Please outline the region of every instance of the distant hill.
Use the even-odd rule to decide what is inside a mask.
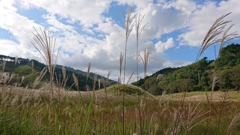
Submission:
[[[87,75],[87,72],[82,71],[78,69],[75,69],[71,67],[59,65],[56,65],[56,68],[62,69],[64,67],[67,71],[72,72],[76,74],[79,74],[85,76]],[[113,80],[109,79],[108,80],[108,85],[112,85],[117,84],[117,82]],[[102,79],[102,78],[106,80],[107,78],[103,76],[97,74],[97,79]],[[94,78],[94,74],[96,74],[91,72],[89,74],[89,78],[93,79]]]
[[[216,60],[207,60],[207,56],[197,62],[190,65],[177,68],[168,68],[162,69],[153,74],[152,75],[131,84],[139,86],[144,89],[151,93],[156,95],[160,94],[164,91],[171,93],[186,91],[194,91],[211,90],[212,86],[213,78],[217,79],[216,84],[213,90],[230,90],[228,89],[239,90],[240,88],[240,44],[231,44],[222,49],[219,56]]]
[[[15,57],[0,55],[0,64],[2,61],[6,61],[6,65],[4,71],[5,72],[14,73],[18,75],[19,77],[24,76],[25,78],[23,83],[22,86],[27,86],[31,88],[34,81],[39,75],[41,71],[46,65],[37,61],[38,60],[32,60],[21,58],[17,58],[17,62],[15,65]],[[80,90],[85,90],[86,88],[86,75],[87,73],[83,71],[69,67],[67,67],[60,65],[56,65],[55,73],[57,76],[62,75],[62,70],[63,66],[66,70],[66,73],[68,77],[68,82],[67,80],[66,86],[67,88],[71,87],[71,86],[74,82],[72,75],[74,73],[78,79],[79,87]],[[90,73],[90,76],[87,82],[87,84],[92,90],[93,85],[93,81],[94,73]],[[109,86],[118,83],[115,81],[110,79],[109,78],[108,83]],[[43,79],[43,82],[49,80],[49,74],[47,73]],[[97,79],[102,79],[102,78],[106,80],[106,77],[105,77],[98,75],[97,74]],[[97,84],[96,83],[95,89],[99,89],[99,85]],[[34,64],[34,68],[32,71],[32,61]],[[74,85],[71,89],[76,90],[76,88]],[[103,88],[103,84],[101,82],[100,88]],[[0,67],[0,71],[2,71],[3,70],[1,66]]]

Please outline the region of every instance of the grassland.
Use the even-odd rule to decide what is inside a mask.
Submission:
[[[210,104],[205,100],[199,98],[188,100],[189,99],[198,96],[198,97],[205,96],[205,92],[195,92],[187,93],[186,100],[182,105],[181,101],[183,93],[179,93],[171,95],[166,95],[159,97],[152,98],[148,93],[143,93],[140,97],[141,102],[140,105],[141,116],[139,112],[139,104],[135,93],[126,92],[124,107],[122,105],[121,93],[119,96],[113,89],[114,85],[107,90],[107,96],[104,90],[97,91],[94,98],[93,96],[93,92],[69,92],[63,91],[54,93],[54,97],[52,99],[49,91],[37,90],[31,90],[23,88],[7,87],[1,87],[0,106],[0,133],[3,134],[72,134],[103,134],[101,135],[125,134],[129,135],[136,134],[153,134],[157,135],[164,134],[178,134],[211,135],[215,134],[219,135],[224,134],[239,134],[240,132],[239,122],[240,102],[236,100],[240,95],[239,93],[233,92],[228,92],[226,98],[226,92],[214,92],[214,98],[216,102]],[[125,114],[124,120],[125,126],[124,133],[122,125],[123,113]],[[142,121],[142,127],[140,127],[140,116]],[[121,110],[124,108],[124,112]]]

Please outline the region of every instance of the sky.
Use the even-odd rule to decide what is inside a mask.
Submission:
[[[56,45],[55,50],[59,50],[57,64],[72,67],[83,71],[87,71],[88,62],[91,62],[91,72],[106,76],[111,69],[110,79],[117,80],[119,73],[119,57],[121,52],[124,53],[125,41],[125,34],[124,19],[126,15],[126,9],[129,8],[133,15],[137,15],[144,16],[142,25],[146,25],[140,34],[139,43],[139,53],[143,54],[144,49],[150,48],[152,49],[146,75],[150,75],[161,69],[168,67],[178,67],[187,65],[195,62],[201,44],[208,30],[216,19],[225,14],[232,12],[224,20],[232,20],[231,24],[235,24],[232,30],[239,33],[240,23],[240,4],[239,0],[63,0],[59,1],[53,0],[0,0],[0,54],[11,56],[38,60],[44,63],[44,60],[31,43],[34,36],[34,27],[39,31],[41,27],[50,33],[51,37],[56,38]],[[130,82],[136,81],[136,69],[137,65],[136,48],[136,31],[133,24],[133,29],[128,38],[126,70],[126,80],[134,72]],[[210,47],[201,55],[200,59],[207,56],[209,60],[215,59],[214,47]],[[138,57],[139,71],[139,76],[143,78],[143,66],[142,61]],[[226,44],[239,43],[239,40],[232,40]],[[218,53],[219,44],[214,45]]]

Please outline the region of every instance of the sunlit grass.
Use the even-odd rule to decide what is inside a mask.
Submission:
[[[26,90],[22,89],[15,92],[6,91],[1,93],[0,100],[0,107],[1,111],[0,116],[0,133],[3,134],[77,134],[122,134],[121,120],[122,116],[121,103],[122,103],[121,96],[115,95],[107,98],[104,96],[98,96],[102,91],[96,92],[97,100],[93,100],[90,94],[83,95],[83,99],[79,99],[77,95],[69,97],[67,101],[66,97],[59,101],[58,97],[51,99],[50,96],[50,92],[36,96],[34,92],[39,91],[29,92],[32,90]],[[240,102],[233,103],[229,101],[227,106],[223,106],[223,108],[215,107],[218,110],[224,109],[224,114],[221,119],[225,120],[221,124],[221,130],[217,129],[216,122],[219,116],[212,111],[210,125],[208,127],[206,121],[201,122],[201,120],[208,119],[208,103],[204,102],[186,102],[181,110],[178,110],[179,105],[179,101],[168,99],[164,99],[160,105],[158,100],[148,97],[147,100],[148,105],[147,107],[144,101],[141,108],[142,113],[144,133],[147,134],[169,134],[174,127],[173,123],[175,111],[181,114],[183,123],[178,126],[182,126],[187,125],[189,114],[194,115],[192,114],[198,115],[198,111],[201,119],[196,119],[191,126],[195,123],[199,123],[189,130],[180,128],[178,132],[180,134],[184,134],[188,132],[190,134],[225,134],[230,123],[234,116],[238,114],[240,106]],[[137,110],[138,102],[136,97],[132,96],[131,98],[125,98],[125,134],[139,133],[139,115]],[[187,93],[187,97],[199,95],[204,95],[204,92],[192,92]],[[239,129],[235,127],[231,133],[239,133]],[[181,97],[181,93],[172,95],[174,97]],[[25,94],[17,93],[21,91],[25,91]],[[229,95],[237,95],[234,91]],[[194,110],[188,110],[189,106]],[[221,92],[216,92],[216,94],[221,94]],[[205,112],[207,114],[201,116],[200,114],[204,114]],[[110,95],[112,91],[108,91]],[[216,106],[219,104],[216,101]],[[230,115],[224,115],[229,113]]]
[[[194,99],[202,101],[206,101],[206,92],[204,91],[197,91],[193,92],[188,92],[186,93],[186,97],[187,99],[191,99],[195,100]],[[184,93],[176,93],[172,94],[167,94],[163,97],[165,98],[163,99],[174,100],[182,98]],[[228,99],[231,100],[239,100],[240,102],[240,93],[237,91],[229,91],[229,93],[228,91],[229,95]],[[214,91],[213,94],[215,100],[216,100],[220,99],[220,95],[221,95],[225,92],[221,91]],[[210,93],[209,91],[208,93]]]

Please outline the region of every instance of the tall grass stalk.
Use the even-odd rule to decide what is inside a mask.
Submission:
[[[97,74],[94,74],[94,78],[93,82],[94,80],[93,85],[93,95],[94,99],[96,99],[95,90],[97,78]]]
[[[110,75],[112,71],[110,70],[109,69],[107,76],[107,78],[106,85],[109,86],[109,81],[108,83]]]
[[[31,61],[31,65],[32,73],[33,75],[34,69],[34,61]]]
[[[91,66],[91,62],[89,62],[88,65],[87,74],[86,81],[86,85],[87,87],[88,80],[90,73]]]
[[[68,78],[68,76],[66,74],[66,70],[63,66],[62,68],[62,75],[60,74],[57,76],[56,72],[55,75],[56,81],[57,93],[58,97],[58,101],[60,101],[63,95],[64,90],[65,92],[65,88]]]
[[[10,83],[12,80],[16,75],[15,73],[11,73],[10,78],[8,80],[7,84],[11,84]]]
[[[197,61],[201,55],[207,48],[216,43],[222,42],[225,43],[221,40],[223,39],[219,39],[219,35],[223,33],[224,29],[228,23],[232,22],[230,21],[226,21],[223,19],[232,13],[228,13],[224,15],[215,20],[215,21],[208,31],[207,34],[206,34],[201,46],[198,54],[196,60]]]
[[[224,45],[230,40],[237,38],[239,38],[239,34],[235,31],[236,32],[229,33],[229,32],[235,24],[231,24],[228,28],[224,30],[222,37],[220,41],[220,44],[218,56],[219,57],[221,51]]]
[[[146,16],[143,15],[142,17],[139,12],[137,16],[136,14],[135,20],[135,24],[136,38],[136,49],[137,47],[136,51],[136,55],[137,69],[137,74],[136,72],[137,76],[137,82],[139,78],[138,69],[138,64],[139,58],[138,60],[139,56],[139,42],[140,36],[143,30],[146,26],[148,24],[142,25],[144,17]]]
[[[107,99],[107,89],[106,82],[104,78],[101,78],[101,82],[104,88],[105,96]]]
[[[120,65],[118,66],[120,66],[119,71],[118,84],[118,95],[120,95],[120,85],[122,82],[122,69],[123,57],[124,57],[121,51],[119,58]]]
[[[226,42],[230,40],[238,37],[238,34],[235,32],[229,34],[230,29],[234,26],[234,24],[230,25],[226,30],[225,27],[231,22],[233,21],[229,20],[224,20],[227,16],[231,14],[231,12],[224,15],[223,15],[217,19],[215,21],[206,34],[201,46],[198,54],[196,60],[197,61],[201,55],[206,49],[212,45],[220,42],[220,46],[219,53]],[[206,97],[209,104],[210,110],[215,110],[217,109],[213,106],[212,105],[212,101],[213,91],[215,86],[218,81],[219,78],[215,76],[213,76],[213,79],[211,92],[210,101],[209,99],[207,91],[206,92]],[[209,123],[209,119],[207,122],[207,126]],[[223,34],[221,38],[220,35],[220,34]],[[218,55],[219,57],[219,54]],[[210,117],[210,114],[209,115]],[[221,119],[221,116],[220,117]]]
[[[127,55],[127,51],[128,39],[132,30],[133,26],[134,26],[132,22],[133,22],[135,16],[132,16],[132,14],[129,8],[126,11],[126,17],[124,18],[125,32],[125,44],[124,59],[124,69],[123,82],[125,85],[125,89],[126,87],[126,67]],[[125,132],[125,127],[124,123],[125,115],[125,107],[124,103],[125,99],[125,94],[126,93],[122,92],[122,107],[123,105],[122,111],[123,115],[122,122],[122,126],[123,130],[122,131],[124,135]]]
[[[54,38],[50,37],[50,35],[46,30],[42,30],[40,27],[39,32],[34,26],[34,30],[36,32],[32,34],[34,34],[34,38],[33,38],[35,42],[31,42],[32,44],[35,48],[40,54],[44,60],[47,66],[50,77],[50,83],[51,99],[53,96],[54,78],[55,66],[53,64],[57,65],[56,64],[57,59],[58,51],[56,56],[54,60],[54,53],[56,52],[55,49],[56,38]],[[55,64],[54,62],[55,59]]]
[[[217,18],[210,28],[205,36],[200,48],[199,52],[196,58],[196,62],[198,60],[201,55],[207,48],[216,43],[219,43],[220,41],[220,47],[219,52],[220,52],[224,44],[228,41],[237,37],[238,37],[238,34],[235,32],[228,34],[228,33],[233,26],[234,26],[233,24],[229,26],[226,30],[225,27],[232,21],[226,20],[228,21],[223,20],[226,19],[224,18],[231,14],[231,12],[226,14],[221,16],[222,17]],[[218,78],[214,77],[213,80],[212,87],[212,91],[213,91],[215,84],[217,80],[216,79]],[[222,34],[223,32],[222,38],[219,38],[219,35]],[[208,99],[208,95],[206,90],[207,101]],[[212,100],[212,93],[211,96],[210,100]],[[190,81],[190,78],[189,79]]]
[[[152,49],[150,48],[146,49],[145,49],[143,54],[143,58],[141,55],[139,55],[142,61],[144,68],[144,85],[145,83],[146,75],[147,71],[147,67],[148,63],[150,60],[150,56],[152,52]],[[148,113],[148,104],[146,94],[143,96],[145,97],[146,107],[146,113]],[[145,84],[144,86],[145,91],[146,89]]]
[[[240,118],[240,115],[236,115],[232,120],[228,127],[227,132],[227,133],[225,134],[230,135],[231,131],[239,125],[237,122],[239,122]]]
[[[20,87],[22,85],[25,78],[25,76],[21,76],[23,77],[19,77],[18,80],[17,87]]]
[[[18,56],[16,56],[15,59],[15,66],[18,62]]]
[[[2,61],[2,65],[1,63],[2,67],[2,72],[4,72],[5,71],[6,61]]]
[[[68,78],[67,73],[66,75],[66,70],[63,66],[62,71],[63,78],[61,84],[61,88],[63,88],[64,89],[66,85]]]
[[[82,99],[82,97],[81,93],[79,89],[79,86],[78,79],[74,73],[72,75],[74,82],[74,84],[77,89],[80,99]],[[71,88],[73,85],[70,87]]]
[[[34,80],[32,88],[35,89],[40,83],[43,78],[47,72],[47,68],[45,66],[41,71],[39,76]]]
[[[100,91],[101,85],[101,79],[98,79],[98,88]]]
[[[215,76],[214,75],[212,85],[210,98],[210,102],[212,102],[213,98],[213,95],[214,89],[219,80],[219,77]]]
[[[142,61],[144,68],[144,79],[146,76],[148,63],[150,60],[150,56],[152,53],[152,49],[150,48],[148,48],[144,50],[143,55],[142,57],[140,54],[140,57]]]
[[[129,84],[129,83],[131,79],[134,74],[134,72],[132,72],[125,85]]]
[[[223,33],[224,29],[228,23],[232,22],[230,21],[225,21],[224,18],[230,14],[232,13],[228,13],[224,15],[215,20],[215,21],[208,31],[204,38],[199,51],[196,58],[196,60],[197,62],[199,58],[206,49],[210,46],[216,43],[222,42],[221,41],[221,39],[219,39],[219,35]],[[185,90],[183,94],[182,99],[180,101],[180,108],[183,109],[185,101],[186,94],[189,88],[191,78],[193,71],[193,69],[191,69],[188,79],[188,81],[185,85]],[[178,126],[180,121],[181,117],[182,114],[180,112],[176,110],[175,112],[174,119],[173,123],[175,123],[174,126],[173,134],[176,134],[178,132],[179,128]],[[208,95],[206,90],[206,95],[208,100]],[[209,123],[209,122],[210,121],[206,122]],[[210,113],[209,116],[210,118]],[[211,111],[211,108],[210,109]]]
[[[136,71],[137,69],[136,75],[137,73],[137,81],[135,82],[138,82],[139,78],[139,72],[138,74],[139,66],[138,68],[139,54],[139,42],[140,36],[144,28],[147,24],[146,24],[142,26],[142,23],[145,16],[141,16],[141,15],[139,12],[137,16],[136,14],[135,20],[135,24],[136,38],[136,61],[137,67]],[[139,94],[137,95],[138,97],[139,106],[139,110],[140,126],[140,134],[144,133],[143,132],[142,129],[143,131],[142,120],[142,115],[140,105],[140,101]],[[139,87],[138,83],[137,86]]]
[[[126,84],[126,67],[127,55],[127,51],[128,39],[132,30],[134,25],[133,26],[133,21],[135,17],[136,16],[132,16],[132,13],[129,8],[126,10],[126,17],[124,21],[125,27],[125,45],[124,60],[124,72],[123,83]]]

